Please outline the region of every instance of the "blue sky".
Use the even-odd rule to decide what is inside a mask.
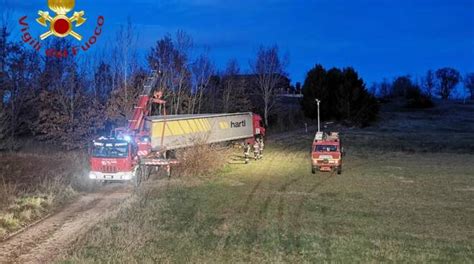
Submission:
[[[316,62],[328,67],[338,67],[353,66],[368,83],[404,74],[420,77],[428,70],[446,66],[454,67],[463,72],[474,72],[474,0],[355,0],[351,1],[333,0],[304,1],[300,0],[221,0],[176,0],[166,1],[144,0],[115,1],[111,0],[76,0],[76,10],[85,9],[89,22],[77,31],[86,35],[90,33],[97,15],[105,15],[104,36],[97,45],[106,46],[115,34],[116,29],[130,17],[137,28],[140,39],[138,49],[143,56],[158,39],[179,29],[186,31],[193,37],[198,48],[209,47],[211,56],[219,68],[224,68],[228,59],[235,58],[240,62],[242,70],[246,70],[259,45],[278,45],[283,53],[288,53],[290,58],[288,71],[293,82],[303,81],[306,73]],[[15,10],[12,16],[13,25],[21,15],[28,15],[32,24],[38,9],[47,9],[47,1],[26,1],[3,0]],[[35,30],[42,30],[35,25]]]

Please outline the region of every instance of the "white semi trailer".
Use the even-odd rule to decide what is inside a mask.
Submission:
[[[261,125],[261,117],[248,111],[247,113],[219,114],[180,115],[162,116],[152,116],[146,118],[145,128],[150,132],[152,151],[157,151],[163,148],[171,150],[193,146],[197,143],[204,143],[208,144],[238,140],[247,140],[251,143],[255,138],[264,136],[264,129]]]

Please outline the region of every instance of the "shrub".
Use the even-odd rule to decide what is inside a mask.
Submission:
[[[176,156],[181,163],[175,168],[174,167],[173,173],[179,176],[204,176],[207,174],[224,166],[227,160],[227,156],[225,152],[224,153],[218,145],[211,145],[203,143],[199,143],[192,147],[181,150],[176,153]]]
[[[17,229],[20,225],[19,220],[16,218],[15,218],[14,214],[10,213],[8,213],[0,217],[0,227],[2,227],[6,229],[7,230],[13,230]]]
[[[405,106],[408,108],[430,108],[434,106],[434,105],[430,97],[422,93],[420,88],[417,86],[412,86],[407,89],[405,99],[406,97],[406,102]]]

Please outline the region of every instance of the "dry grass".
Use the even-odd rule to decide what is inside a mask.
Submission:
[[[253,162],[248,166],[235,165],[230,172],[219,173],[200,185],[191,187],[174,179],[163,185],[151,186],[117,216],[102,223],[86,235],[83,241],[72,250],[70,259],[74,263],[101,263],[214,262],[218,263],[237,262],[289,262],[293,263],[314,262],[468,262],[474,258],[472,238],[472,203],[474,192],[452,191],[462,186],[473,185],[473,175],[463,161],[474,162],[473,158],[465,155],[455,155],[446,160],[453,164],[444,168],[436,164],[443,155],[423,155],[400,153],[392,153],[378,156],[371,161],[371,166],[364,166],[364,153],[348,157],[343,175],[332,177],[328,174],[311,175],[307,154],[302,151],[285,151],[277,147],[270,146],[263,161]]]
[[[73,152],[55,152],[51,153],[20,152],[16,153],[6,153],[0,154],[0,165],[1,169],[0,174],[0,238],[40,218],[56,208],[68,202],[76,195],[77,191],[84,191],[92,188],[84,176],[87,170],[86,163],[86,157],[83,153]]]
[[[431,115],[425,114],[425,118],[410,124],[399,122],[404,128],[399,130],[393,125],[398,121],[391,119],[373,131],[350,129],[343,131],[344,143],[349,156],[345,157],[343,174],[337,176],[323,173],[311,175],[308,148],[314,135],[299,133],[276,136],[268,142],[264,160],[252,162],[248,165],[232,165],[230,169],[213,172],[199,185],[190,186],[175,179],[165,182],[161,181],[151,185],[115,217],[107,220],[95,227],[71,252],[68,261],[75,263],[210,263],[244,262],[249,263],[322,263],[326,262],[343,263],[415,262],[470,263],[474,260],[473,224],[474,174],[472,167],[474,156],[463,144],[473,144],[469,140],[454,141],[446,148],[428,152],[431,145],[457,133],[474,132],[473,122],[461,132],[455,132],[458,127],[464,126],[462,119],[449,117],[451,130],[440,121],[439,127],[447,129],[432,132],[429,137],[422,133],[423,122],[429,127]],[[408,113],[402,120],[416,116],[423,117],[418,113]],[[407,136],[405,142],[397,137]]]
[[[187,177],[206,176],[211,172],[223,167],[227,162],[230,154],[229,149],[222,147],[218,145],[211,145],[200,143],[198,142],[194,147],[180,150],[176,153],[177,158],[181,163],[176,167],[174,171],[174,175]]]
[[[3,175],[1,175],[0,188],[0,208],[3,208],[7,206],[13,202],[18,192],[17,193],[16,185],[8,183],[7,184]]]

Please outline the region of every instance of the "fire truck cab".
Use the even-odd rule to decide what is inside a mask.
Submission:
[[[136,163],[136,155],[137,149],[136,145],[131,142],[124,139],[108,138],[102,137],[93,141],[90,151],[90,165],[91,169],[89,175],[90,179],[102,181],[127,181],[132,180],[134,176],[133,174]]]
[[[332,132],[328,134],[323,132],[317,132],[314,139],[312,146],[311,154],[312,164],[312,173],[314,174],[318,171],[327,171],[329,172],[334,171],[338,174],[342,174],[342,161],[343,151],[340,140],[338,132]]]

